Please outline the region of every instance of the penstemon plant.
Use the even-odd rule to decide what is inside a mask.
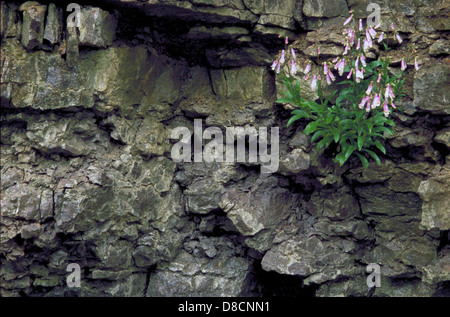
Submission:
[[[334,143],[336,147],[336,153],[334,160],[342,166],[352,155],[358,156],[364,167],[368,167],[369,163],[368,159],[373,158],[377,164],[381,164],[377,151],[386,154],[386,150],[382,142],[385,138],[385,134],[393,134],[394,121],[390,117],[392,111],[397,108],[395,104],[400,97],[405,96],[402,92],[402,86],[405,80],[405,72],[407,65],[404,58],[401,59],[401,68],[399,74],[395,75],[389,71],[390,58],[381,58],[368,62],[369,58],[367,54],[373,46],[375,41],[384,45],[385,51],[390,49],[384,41],[390,37],[401,44],[403,40],[391,23],[392,32],[388,34],[376,32],[380,25],[363,27],[361,18],[357,24],[350,10],[351,16],[344,22],[344,26],[351,23],[357,26],[344,29],[343,33],[345,37],[343,54],[332,61],[316,62],[309,60],[299,61],[293,47],[288,47],[289,39],[285,38],[285,49],[281,51],[271,66],[274,71],[279,74],[287,90],[284,94],[284,98],[277,100],[278,103],[289,103],[297,106],[287,124],[287,127],[300,118],[305,118],[310,121],[304,129],[304,134],[312,134],[311,142],[316,142],[318,148],[327,148]],[[311,87],[313,91],[317,91],[318,100],[305,100],[301,95],[299,79],[294,78],[299,69],[304,67],[305,80],[311,81]],[[336,84],[341,85],[342,89],[335,90],[325,97],[322,87],[322,75],[329,86],[339,76],[342,80]],[[415,58],[415,69],[418,70],[417,58]],[[318,65],[313,72],[311,65]],[[320,56],[320,48],[317,55]]]

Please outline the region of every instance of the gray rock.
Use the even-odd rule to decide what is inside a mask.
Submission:
[[[424,111],[428,111],[435,114],[450,114],[449,99],[450,101],[450,65],[435,63],[429,67],[423,65],[416,74],[414,82],[414,107]]]
[[[316,217],[327,217],[333,220],[341,220],[351,218],[360,215],[360,209],[357,201],[348,188],[343,187],[333,194],[329,191],[323,190],[319,192],[318,191],[314,192],[310,199],[306,204],[306,208],[310,214]]]
[[[220,206],[227,214],[227,216],[241,233],[246,236],[253,236],[259,232],[266,229],[273,228],[289,211],[288,207],[282,202],[287,200],[290,195],[289,191],[277,187],[278,181],[275,177],[260,177],[252,187],[249,192],[243,191],[237,188],[233,188],[225,192],[220,201]]]
[[[81,8],[78,27],[80,36],[79,37],[80,45],[86,45],[104,48],[110,46],[115,39],[115,33],[117,25],[117,21],[115,17],[108,12],[99,8],[89,7]]]
[[[76,27],[72,27],[68,26],[67,28],[66,37],[66,59],[67,65],[71,68],[72,68],[77,64],[79,57],[79,38],[78,33]]]
[[[61,36],[63,23],[62,9],[57,7],[52,2],[48,6],[47,16],[45,28],[43,36],[43,39],[49,41],[51,45],[55,44],[60,43]]]
[[[450,45],[447,40],[439,39],[429,47],[429,54],[432,56],[445,55],[449,55],[450,53]]]
[[[300,172],[300,171],[308,169],[310,166],[310,156],[301,149],[294,149],[294,150],[280,158],[280,164],[278,172],[284,175],[295,174]]]
[[[327,17],[327,18],[339,16],[339,15],[344,16],[348,16],[348,9],[346,1],[342,0],[325,1],[321,0],[305,0],[303,7],[303,12],[305,16],[312,17]]]
[[[322,241],[316,237],[311,237],[304,239],[296,237],[295,239],[286,241],[268,251],[264,256],[262,260],[262,266],[265,271],[275,271],[282,274],[295,275],[305,277],[304,284],[308,285],[312,283],[320,284],[327,281],[355,274],[358,270],[353,267],[353,259],[349,254],[342,251],[330,241]]]
[[[224,254],[213,259],[195,257],[188,253],[184,252],[180,252],[174,261],[171,262],[166,268],[157,270],[150,278],[147,292],[147,296],[153,297],[157,296],[170,297],[188,296],[193,297],[211,296],[230,297],[234,297],[239,296],[242,292],[251,262],[245,258],[235,257],[229,257]]]
[[[20,11],[23,11],[23,22],[21,40],[23,46],[28,50],[30,50],[42,44],[43,42],[44,32],[45,14],[47,9],[47,5],[41,5],[37,2],[33,1],[28,1],[20,6]]]
[[[449,168],[448,163],[439,172],[420,183],[418,190],[420,196],[423,200],[422,209],[422,225],[428,229],[437,228],[441,230],[448,230],[450,227],[450,215],[448,211],[448,207],[450,202],[450,197],[449,193],[450,189],[449,178]]]
[[[439,143],[441,143],[445,145],[449,148],[450,148],[450,128],[445,128],[445,129],[438,131],[438,132],[434,138],[435,141]]]

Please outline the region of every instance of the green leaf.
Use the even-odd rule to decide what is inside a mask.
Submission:
[[[353,145],[349,145],[351,146],[348,146],[345,152],[345,161],[350,157],[352,153],[356,150],[357,146]]]
[[[375,152],[372,151],[367,149],[363,149],[363,151],[367,152],[370,156],[374,158],[378,166],[382,165],[381,164],[380,160],[378,156]]]
[[[345,81],[338,82],[337,85],[352,84],[355,82],[348,80],[343,80]]]
[[[319,124],[319,122],[315,121],[313,121],[311,122],[307,125],[303,131],[303,133],[308,134],[309,134],[316,131]]]
[[[358,146],[358,149],[360,152],[364,143],[365,139],[363,136],[358,136],[357,142]]]
[[[326,117],[326,122],[329,124],[334,120],[336,116],[332,116],[334,115],[332,113],[328,113]]]
[[[326,131],[328,130],[320,130],[316,132],[315,132],[313,136],[311,138],[311,142],[313,142],[319,137],[328,132]]]
[[[345,154],[342,152],[340,153],[337,155],[336,154],[335,161],[337,161],[340,165],[341,166],[345,163],[346,159],[345,158]]]
[[[329,136],[327,136],[322,139],[322,140],[318,142],[317,147],[319,149],[325,147],[323,146],[328,147],[332,140]]]
[[[385,148],[378,139],[377,141],[376,139],[375,143],[374,143],[377,148],[384,154],[386,154],[386,152]]]
[[[280,99],[279,99],[274,102],[278,103],[295,103],[293,99],[291,98],[285,97]]]
[[[367,159],[362,155],[358,153],[356,153],[357,155],[360,159],[364,167],[367,168],[369,164]]]
[[[381,65],[382,64],[381,61],[377,60],[371,62],[367,65],[372,69],[373,69]]]
[[[310,115],[306,112],[302,110],[298,109],[294,110],[290,113],[296,115],[300,115],[304,117],[310,117]]]
[[[332,99],[337,92],[339,90],[334,90],[333,92],[328,95],[324,103],[323,102],[323,106],[326,106],[328,103],[330,99]]]
[[[321,113],[321,109],[320,105],[313,101],[307,101],[303,103],[304,105],[308,106],[312,110],[317,113]]]
[[[295,121],[303,117],[302,115],[298,114],[290,118],[287,124],[287,128],[288,127]]]
[[[380,123],[383,123],[387,121],[388,120],[382,113],[378,113],[374,116],[373,123],[374,121],[374,125],[380,125]]]
[[[379,127],[375,127],[372,131],[374,133],[380,132],[384,132],[390,135],[393,135],[393,133],[392,129],[382,126],[377,126]]]
[[[338,130],[336,129],[332,129],[333,137],[334,137],[334,141],[337,143],[339,139],[340,135]]]
[[[390,120],[386,120],[385,124],[392,126],[395,126],[395,124],[393,120],[389,119]]]

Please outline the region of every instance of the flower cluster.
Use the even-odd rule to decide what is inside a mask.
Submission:
[[[292,77],[293,76],[297,73],[296,56],[295,49],[291,47],[290,50],[284,49],[283,49],[279,55],[274,61],[271,66],[271,69],[279,73],[282,66],[286,65],[289,67],[289,71]],[[287,36],[285,39],[285,46],[287,46],[289,42],[289,40]],[[289,60],[288,64],[285,60]]]
[[[363,22],[360,18],[355,25],[344,29],[343,34],[345,39],[343,43],[344,50],[341,56],[336,58],[330,62],[329,61],[319,62],[320,48],[317,49],[318,57],[316,66],[312,72],[312,67],[315,63],[309,60],[304,60],[300,62],[297,58],[293,48],[288,49],[289,39],[285,38],[285,47],[272,64],[272,69],[278,73],[283,65],[287,66],[289,74],[293,76],[297,73],[298,69],[302,69],[305,75],[304,79],[308,81],[311,77],[311,89],[316,90],[318,85],[318,81],[322,80],[321,70],[323,65],[323,76],[329,86],[336,80],[335,72],[340,76],[346,76],[347,79],[352,79],[358,84],[366,78],[367,55],[375,42],[380,43],[387,38],[391,37],[400,44],[403,40],[395,28],[394,24],[389,25],[393,33],[389,36],[383,32],[376,31],[380,28],[381,22],[375,26],[369,26],[363,27]],[[364,108],[367,112],[380,106],[383,108],[384,115],[388,116],[390,112],[389,107],[395,109],[396,107],[394,103],[395,95],[391,86],[388,81],[383,77],[382,70],[378,70],[377,79],[375,82],[371,82],[366,92],[359,105],[360,109]],[[356,19],[350,10],[351,15],[344,21],[344,26],[353,24],[352,21]],[[407,66],[405,58],[402,58],[400,63],[402,73],[406,70]],[[415,58],[414,63],[415,70],[419,69],[417,58]]]

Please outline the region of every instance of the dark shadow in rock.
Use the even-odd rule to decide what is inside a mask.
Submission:
[[[301,277],[281,274],[274,272],[268,272],[263,270],[261,266],[261,261],[255,261],[254,264],[254,277],[258,282],[259,292],[261,297],[308,298],[315,297],[316,290],[318,289],[318,285],[305,286]]]

